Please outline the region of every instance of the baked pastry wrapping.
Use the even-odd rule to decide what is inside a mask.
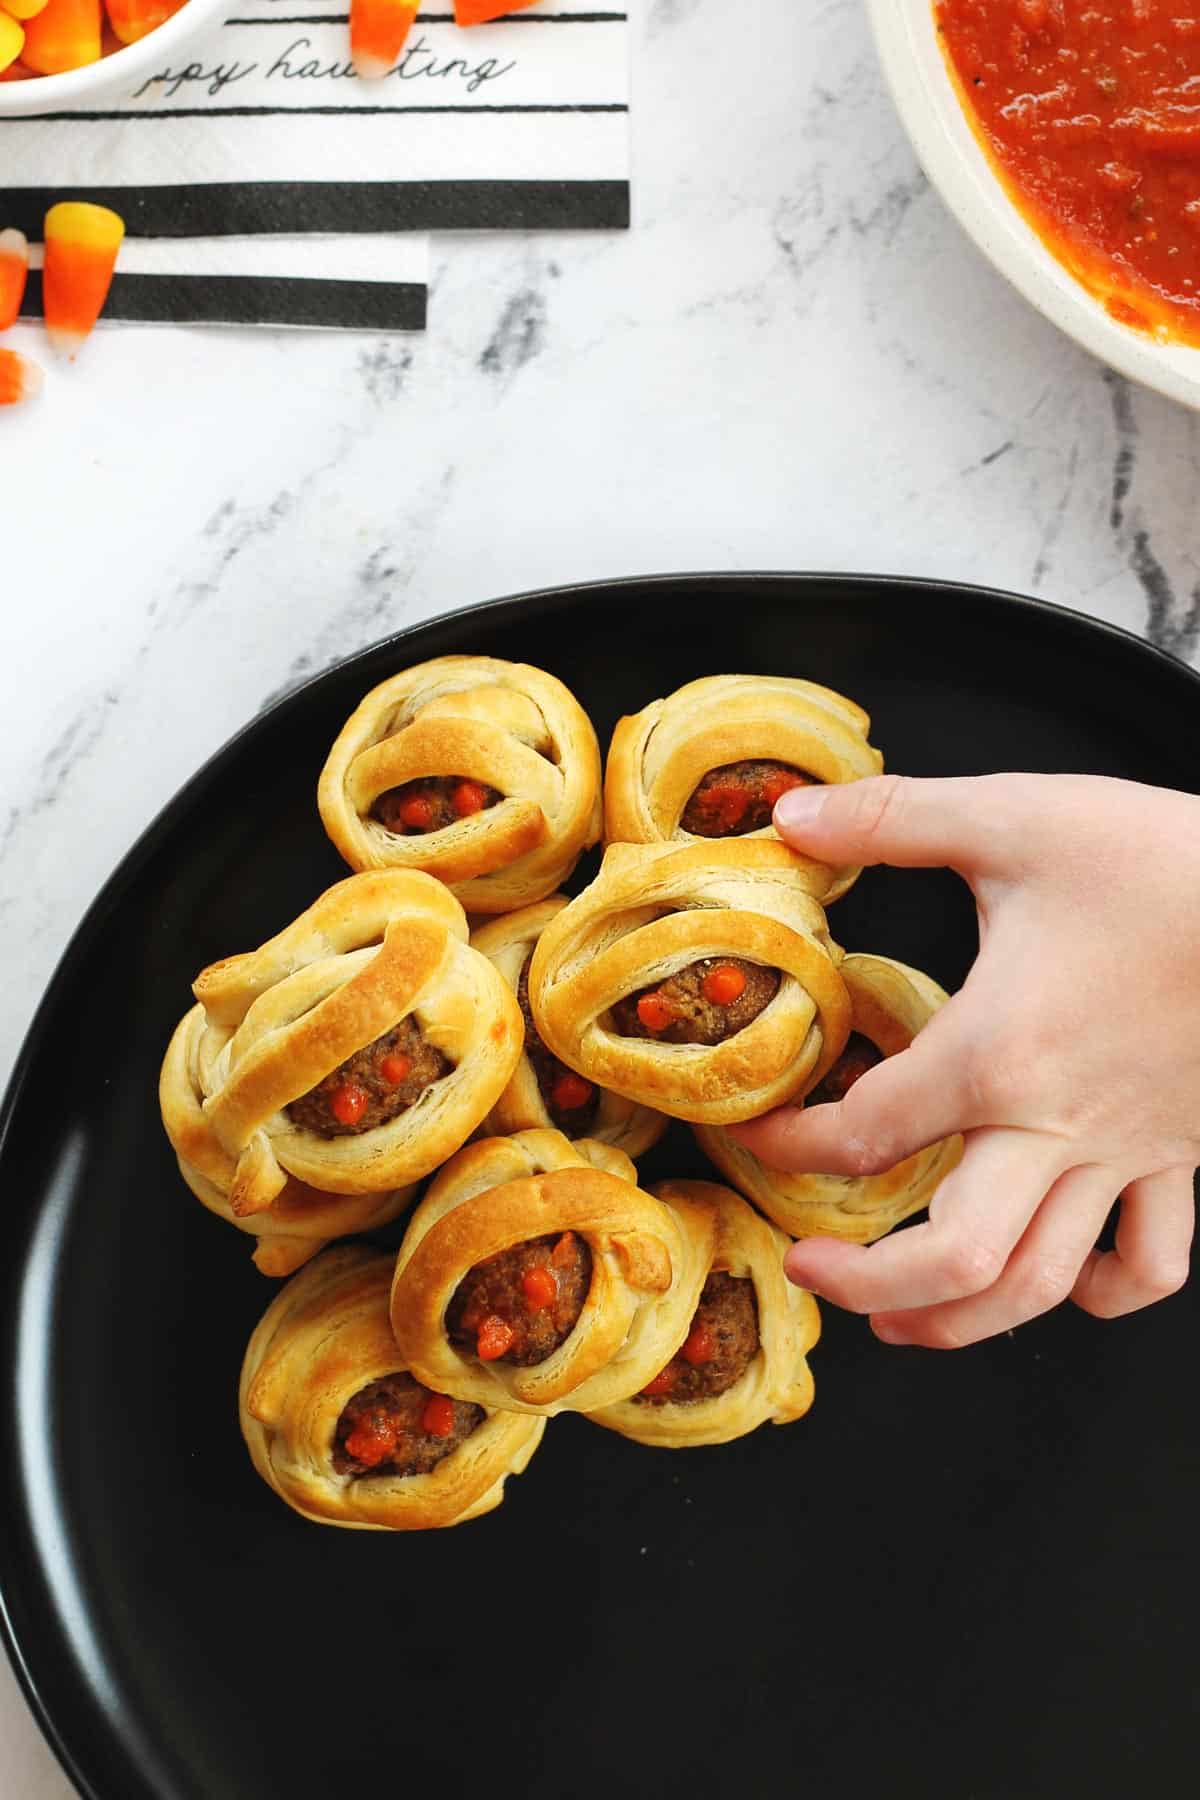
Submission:
[[[884,759],[869,743],[870,716],[852,700],[813,682],[776,676],[723,675],[696,680],[618,722],[609,751],[605,782],[605,842],[696,841],[748,835],[775,838],[770,816],[775,801],[790,785],[842,783],[880,774]],[[826,904],[843,895],[861,871],[856,866],[837,869],[826,896]]]
[[[266,1208],[238,1216],[229,1200],[237,1175],[237,1159],[226,1152],[204,1118],[201,1061],[209,1028],[204,1008],[198,1004],[184,1016],[170,1041],[160,1080],[161,1113],[184,1181],[207,1209],[255,1239],[252,1259],[262,1274],[276,1278],[288,1276],[337,1238],[375,1230],[398,1216],[415,1196],[416,1183],[361,1196],[325,1193],[291,1177]]]
[[[318,805],[325,828],[341,855],[356,870],[391,867],[426,871],[449,885],[469,911],[487,914],[503,913],[544,898],[569,874],[582,851],[599,840],[601,831],[600,756],[594,729],[579,704],[560,680],[534,667],[481,656],[447,656],[404,670],[370,691],[347,721],[329,753],[318,785]]]
[[[679,1351],[641,1394],[589,1415],[593,1421],[642,1443],[673,1449],[723,1443],[742,1436],[768,1421],[781,1424],[801,1418],[812,1404],[814,1385],[807,1357],[820,1335],[820,1315],[814,1296],[787,1281],[782,1262],[791,1241],[728,1187],[697,1181],[666,1181],[651,1191],[671,1204],[684,1197],[715,1205],[718,1223],[714,1256],[690,1330]]]
[[[468,1145],[440,1172],[414,1213],[396,1262],[391,1301],[392,1326],[405,1363],[428,1387],[488,1406],[542,1414],[599,1409],[636,1392],[662,1367],[685,1337],[712,1257],[717,1222],[712,1204],[686,1197],[668,1204],[637,1188],[635,1167],[621,1151],[585,1139],[573,1144],[557,1131],[535,1130]]]
[[[243,1434],[258,1474],[296,1511],[317,1522],[357,1529],[418,1530],[455,1525],[500,1505],[507,1476],[524,1471],[544,1432],[544,1419],[454,1403],[414,1382],[397,1353],[387,1315],[393,1258],[358,1246],[340,1246],[319,1256],[277,1294],[250,1339],[239,1384],[239,1416]]]
[[[831,1236],[862,1244],[874,1242],[907,1217],[927,1206],[936,1188],[961,1159],[962,1139],[957,1135],[924,1148],[885,1173],[860,1177],[772,1170],[720,1128],[698,1127],[694,1133],[705,1153],[735,1187],[792,1237]],[[929,976],[891,959],[856,952],[845,957],[840,968],[852,1005],[852,1036],[825,1084],[806,1094],[805,1105],[838,1099],[872,1063],[905,1050],[948,997]]]
[[[502,1136],[529,1129],[558,1129],[571,1139],[585,1137],[617,1147],[633,1159],[645,1152],[664,1134],[668,1121],[665,1115],[584,1079],[561,1061],[540,1041],[528,999],[528,966],[543,929],[569,904],[567,896],[559,894],[488,923],[473,932],[470,943],[493,962],[517,996],[525,1023],[525,1049],[510,1083],[485,1123],[489,1132]]]
[[[849,1032],[850,1006],[821,904],[829,871],[792,853],[781,842],[759,838],[686,844],[611,845],[596,880],[546,926],[530,964],[529,993],[537,1029],[553,1054],[591,1081],[676,1117],[712,1125],[755,1117],[818,1081],[840,1053]]]
[[[193,985],[199,1006],[179,1026],[163,1064],[159,1089],[164,1124],[192,1188],[201,1191],[194,1174],[218,1189],[238,1223],[263,1214],[283,1197],[289,1178],[330,1195],[381,1196],[421,1179],[461,1145],[485,1117],[507,1085],[521,1052],[524,1028],[516,999],[490,962],[470,947],[463,909],[443,885],[417,872],[379,871],[352,876],[329,889],[284,930],[253,952],[225,959],[204,970]],[[379,1223],[379,1214],[350,1206],[344,1218]]]

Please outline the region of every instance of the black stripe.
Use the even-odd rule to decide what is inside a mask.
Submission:
[[[626,181],[435,181],[431,182],[243,183],[49,189],[9,188],[4,191],[4,222],[39,240],[46,210],[62,199],[84,200],[113,208],[123,216],[129,235],[173,238],[253,234],[358,233],[396,231],[617,229],[629,227],[630,191]]]
[[[530,12],[518,12],[487,23],[492,24],[583,24],[627,22],[628,14],[621,12],[596,12],[572,14],[541,14]],[[348,13],[228,18],[222,22],[227,26],[279,24],[297,25],[312,24],[342,24],[348,22]],[[421,14],[417,22],[421,26],[435,24],[456,24],[454,14]]]
[[[118,320],[151,323],[242,324],[358,329],[419,331],[425,329],[427,291],[424,284],[248,276],[118,274],[114,277],[104,315]],[[31,271],[22,308],[23,316],[42,317],[41,272]]]
[[[186,118],[291,116],[319,115],[340,117],[415,114],[425,115],[528,114],[619,114],[629,110],[625,103],[544,105],[469,105],[465,104],[394,106],[245,106],[165,109],[157,112],[131,111],[65,111],[33,115],[15,122],[26,124],[44,122],[153,122]]]

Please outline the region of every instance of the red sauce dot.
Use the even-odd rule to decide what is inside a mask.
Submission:
[[[330,1108],[336,1120],[343,1125],[350,1126],[357,1124],[365,1112],[369,1103],[369,1093],[357,1083],[345,1082],[334,1090],[330,1098]]]
[[[447,1396],[435,1394],[431,1396],[422,1413],[422,1428],[426,1434],[440,1438],[445,1438],[453,1435],[454,1425],[454,1410],[453,1401]]]

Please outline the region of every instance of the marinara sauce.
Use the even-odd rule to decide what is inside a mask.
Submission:
[[[968,109],[1015,201],[1055,255],[1123,322],[1156,335],[1200,343],[1200,0],[934,0],[943,47]]]

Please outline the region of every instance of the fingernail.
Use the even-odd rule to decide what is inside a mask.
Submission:
[[[792,788],[779,798],[774,809],[774,822],[780,830],[801,830],[815,823],[826,800],[829,789],[820,785]]]
[[[911,1342],[900,1328],[886,1321],[872,1318],[870,1322],[872,1331],[879,1341],[889,1345],[903,1345]]]

